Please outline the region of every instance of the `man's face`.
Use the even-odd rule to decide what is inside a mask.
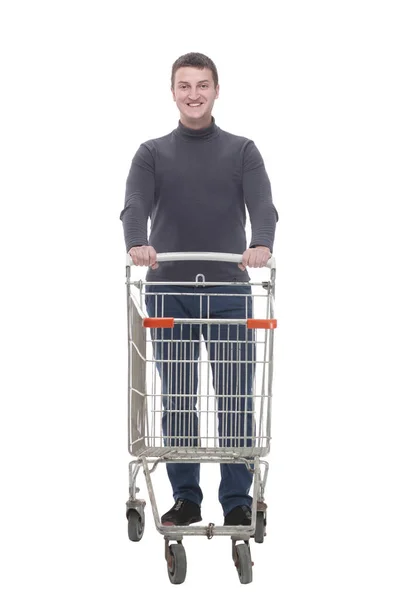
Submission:
[[[211,114],[215,99],[219,96],[219,86],[215,86],[211,70],[207,68],[182,67],[176,71],[175,76],[174,86],[172,90],[173,98],[180,112],[180,120],[186,127],[198,129],[208,126],[211,122]]]

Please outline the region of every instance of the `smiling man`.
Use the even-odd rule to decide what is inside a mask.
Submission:
[[[244,298],[219,296],[227,291],[225,286],[216,286],[209,292],[217,295],[211,304],[209,318],[239,318],[252,317],[251,291],[246,267],[265,267],[271,255],[278,216],[272,201],[270,184],[261,155],[253,141],[224,131],[216,125],[212,112],[220,91],[216,66],[212,60],[203,54],[189,53],[177,59],[172,67],[171,86],[172,95],[180,114],[177,128],[165,136],[141,144],[133,159],[126,185],[125,205],[121,214],[127,251],[136,266],[149,266],[146,304],[149,315],[161,314],[154,293],[165,293],[163,310],[166,316],[197,319],[205,316],[199,313],[199,304],[192,297],[177,296],[188,289],[174,286],[173,282],[192,282],[200,272],[210,282],[238,282],[234,292]],[[199,484],[199,464],[166,463],[176,504],[161,519],[163,524],[187,525],[201,520],[202,493]],[[221,464],[221,479],[219,498],[227,525],[249,525],[251,521],[251,474],[244,464]],[[193,335],[193,329],[182,333],[179,325],[179,332],[163,330],[163,343],[155,343],[157,366],[162,380],[164,410],[163,428],[165,436],[172,435],[167,426],[167,414],[175,409],[174,394],[178,398],[188,394],[182,413],[194,412],[192,391],[190,400],[186,381],[197,381],[197,365],[181,373],[176,363],[173,376],[169,376],[160,360],[168,346],[168,334],[172,340],[178,335]],[[251,400],[253,374],[242,365],[228,375],[230,380],[237,383],[228,385],[222,368],[213,360],[212,364],[216,396],[237,395],[236,386],[240,386],[240,394]],[[217,252],[242,254],[240,265],[221,262],[191,262],[157,263],[157,252]],[[224,328],[213,327],[196,332],[206,340],[209,353],[224,341]],[[252,233],[249,247],[246,241],[246,206],[250,217]],[[197,416],[191,415],[192,439],[197,440]],[[219,435],[223,437],[222,409],[220,404]],[[164,286],[150,286],[153,281],[172,283]],[[239,426],[251,432],[252,422]],[[149,240],[147,229],[149,217],[151,221]],[[192,287],[193,294],[205,289]],[[198,359],[198,343],[193,361]],[[251,343],[249,353],[256,351]],[[187,418],[181,427],[188,427]]]
[[[200,71],[191,67],[180,67],[175,74],[175,80],[172,84],[172,93],[175,101],[180,112],[180,122],[188,128],[199,129],[208,127],[212,122],[211,112],[215,101],[218,97],[219,93],[219,85],[215,81],[211,70],[206,68]],[[206,73],[207,78],[204,77]]]

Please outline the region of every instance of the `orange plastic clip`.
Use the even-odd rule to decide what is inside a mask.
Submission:
[[[144,318],[143,321],[143,327],[148,328],[173,328],[174,326],[174,318],[168,318],[164,317],[166,318]]]
[[[277,320],[275,319],[247,319],[247,325],[248,329],[273,329],[277,328]]]

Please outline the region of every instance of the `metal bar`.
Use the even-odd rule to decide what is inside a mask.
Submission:
[[[136,486],[135,484],[137,475],[138,475],[141,466],[139,462],[136,462],[132,461],[129,465],[129,499],[133,501],[136,499]]]
[[[157,262],[194,261],[209,261],[216,262],[241,263],[243,255],[242,254],[211,252],[170,252],[168,253],[157,253]],[[266,268],[272,269],[276,269],[276,262],[275,257],[271,256],[266,265]],[[127,267],[132,266],[133,262],[131,256],[127,253],[126,262]]]
[[[227,324],[225,325],[233,324],[237,324],[246,325],[247,323],[245,319],[201,319],[176,318],[174,320],[175,324],[220,324],[220,325]]]
[[[173,540],[187,536],[193,537],[194,536],[204,536],[208,537],[209,533],[209,526],[198,526],[192,525],[184,527],[185,526],[169,526],[169,527],[156,524],[156,528],[159,533],[167,537],[168,539]],[[254,533],[256,527],[249,526],[213,526],[212,531],[214,536],[235,536],[235,539],[240,540],[249,540]]]
[[[267,421],[267,448],[269,449],[270,442],[271,438],[272,400],[273,370],[273,360],[274,338],[274,330],[268,330],[269,336],[268,374],[268,388]],[[274,317],[274,291],[273,289],[269,295],[268,293],[268,309],[270,312],[271,319]],[[275,270],[273,274],[275,278]]]
[[[129,284],[126,288],[127,294],[126,293],[127,305],[127,324],[128,332],[127,330],[128,338],[128,399],[127,397],[128,405],[128,450],[130,450],[132,442],[132,424],[131,401],[131,343],[130,345],[131,337],[131,322],[130,297],[130,293]],[[126,278],[128,284],[130,279],[130,268],[128,265],[126,268]]]
[[[202,287],[218,286],[235,287],[246,285],[261,287],[265,286],[265,282],[251,282],[253,281],[245,282],[241,281],[233,282],[212,282],[204,281],[198,282],[194,281],[190,282],[186,281],[178,282],[180,281],[163,281],[165,282],[157,281],[147,282],[147,285],[156,286],[163,286],[167,285],[169,286]],[[143,284],[142,280],[137,280],[128,284],[138,287]]]
[[[260,493],[259,497],[261,501],[264,501],[265,488],[266,486],[267,479],[269,468],[269,463],[265,461],[260,461],[260,465],[264,465],[264,474],[261,482],[260,483]]]
[[[207,399],[206,430],[206,446],[209,447],[209,431],[210,399],[210,384],[211,360],[207,366],[207,391],[206,395]],[[212,355],[211,330],[211,326],[209,323],[207,326],[207,349],[209,357]],[[207,301],[207,319],[210,319],[210,296],[208,296]],[[214,417],[216,413],[214,409]],[[214,442],[215,445],[215,439]]]
[[[151,505],[154,519],[156,524],[160,522],[158,510],[155,497],[154,490],[151,479],[151,477],[148,466],[148,462],[144,457],[142,460],[144,474],[148,490]]]
[[[236,365],[236,385],[235,394],[233,394],[233,389],[230,391],[232,392],[231,396],[233,401],[234,396],[241,394],[242,390],[241,383],[242,385],[241,377],[242,365],[240,360],[238,360],[240,354],[242,349],[242,345],[237,344]],[[239,404],[236,400],[236,406],[235,427],[237,432],[241,428],[240,417],[240,413],[238,405]],[[240,326],[236,324],[236,332],[237,342],[239,342],[240,336]],[[232,356],[234,345],[232,341],[231,348]],[[245,427],[243,427],[243,435],[245,432]],[[246,297],[245,299],[244,299],[246,304]]]

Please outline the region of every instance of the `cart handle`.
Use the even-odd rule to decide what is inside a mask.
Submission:
[[[224,262],[240,264],[242,260],[242,254],[219,253],[207,252],[174,252],[170,253],[163,253],[157,254],[157,262],[164,262],[189,261],[205,261]],[[276,268],[275,259],[272,255],[267,263],[266,267],[272,269]],[[132,260],[129,254],[127,254],[127,266],[132,266],[133,264]]]

